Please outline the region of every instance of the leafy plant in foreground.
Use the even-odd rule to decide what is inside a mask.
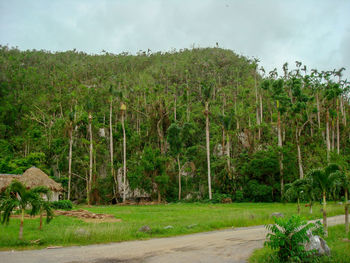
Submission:
[[[275,218],[275,224],[271,225],[266,225],[266,227],[271,233],[267,233],[267,240],[264,244],[272,249],[277,250],[277,256],[281,262],[303,262],[313,254],[313,251],[306,251],[304,245],[305,242],[310,241],[307,233],[310,229],[314,234],[319,233],[317,234],[323,233],[323,229],[321,224],[318,220],[316,223],[308,223],[299,216],[294,216],[287,218]]]

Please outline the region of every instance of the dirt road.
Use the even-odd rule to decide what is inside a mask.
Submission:
[[[167,238],[160,238],[141,241],[135,241],[98,245],[67,247],[55,249],[32,250],[26,251],[14,251],[0,252],[0,263],[37,263],[41,262],[50,263],[116,263],[125,262],[129,263],[144,262],[160,263],[187,262],[211,262],[215,263],[234,262],[245,262],[254,249],[262,247],[266,234],[264,226],[251,227],[231,229]],[[336,216],[328,219],[329,225],[344,223],[344,216]]]

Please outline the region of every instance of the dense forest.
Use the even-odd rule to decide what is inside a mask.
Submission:
[[[29,167],[37,166],[65,186],[67,199],[97,203],[119,202],[133,197],[129,189],[133,190],[134,198],[142,196],[163,201],[215,199],[219,196],[226,196],[238,201],[280,201],[286,185],[304,176],[314,168],[323,167],[329,163],[336,163],[344,169],[349,169],[350,164],[349,93],[349,83],[342,78],[344,68],[330,71],[319,71],[309,68],[297,61],[295,65],[285,64],[280,71],[265,72],[257,59],[251,59],[220,48],[198,48],[156,53],[140,51],[137,55],[123,53],[116,55],[105,52],[101,55],[90,55],[74,50],[65,52],[27,51],[1,46],[0,51],[0,173],[20,174]]]

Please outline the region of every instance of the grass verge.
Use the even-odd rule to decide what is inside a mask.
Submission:
[[[195,233],[233,227],[242,227],[272,223],[271,212],[281,212],[288,216],[296,213],[296,204],[268,203],[243,203],[221,204],[183,203],[173,203],[173,204],[145,206],[97,206],[89,207],[83,206],[75,207],[75,209],[82,208],[97,213],[111,214],[123,221],[112,223],[88,223],[72,217],[58,216],[48,225],[44,224],[42,231],[38,230],[39,219],[26,219],[24,223],[24,241],[18,241],[19,219],[12,217],[8,226],[0,225],[0,250],[19,249],[36,249],[51,246],[60,246],[83,245],[124,241],[157,237],[165,237]],[[307,208],[303,207],[301,215],[308,219],[321,218],[320,205],[314,205],[314,213],[310,215]],[[328,204],[327,211],[329,216],[343,214],[343,206],[335,204]],[[152,228],[152,233],[142,233],[137,230],[146,224]],[[164,228],[169,225],[173,228]]]
[[[325,263],[346,263],[350,262],[350,242],[344,240],[345,236],[345,228],[344,224],[335,226],[328,228],[329,236],[325,239],[327,243],[331,250],[331,257],[323,256],[325,257],[320,257],[314,262]],[[265,247],[254,251],[252,255],[249,259],[249,263],[272,263],[272,262],[276,263],[276,260],[274,260],[270,257],[275,253],[272,249]]]

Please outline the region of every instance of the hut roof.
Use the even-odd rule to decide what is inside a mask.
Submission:
[[[35,167],[32,167],[27,170],[24,173],[20,178],[19,181],[26,185],[28,189],[29,188],[33,188],[39,186],[45,186],[51,190],[54,191],[63,191],[61,184],[57,183],[41,170],[40,169]]]
[[[22,175],[0,174],[0,191],[2,191],[15,179],[26,185],[27,188],[33,188],[39,186],[45,186],[51,190],[54,191],[64,191],[64,190],[61,185],[53,180],[46,174],[41,170],[39,168],[33,167],[25,171],[23,175]]]
[[[11,183],[13,179],[15,179],[19,180],[20,176],[21,175],[5,174],[0,174],[0,192],[1,192],[7,188]]]

